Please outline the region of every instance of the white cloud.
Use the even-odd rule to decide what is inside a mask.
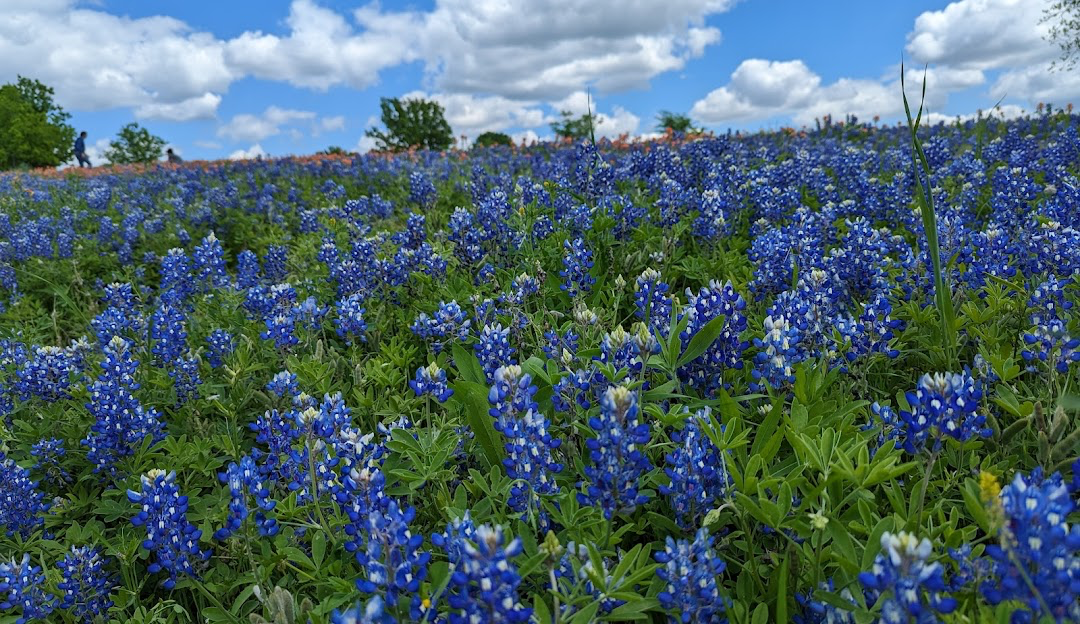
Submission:
[[[261,115],[247,114],[240,114],[233,117],[229,122],[218,129],[217,135],[245,142],[258,142],[264,139],[281,133],[282,126],[291,124],[298,121],[308,121],[316,119],[316,113],[308,111],[280,108],[276,106],[270,106]]]
[[[486,131],[502,131],[511,128],[532,128],[544,125],[548,122],[548,117],[535,102],[521,102],[498,96],[481,97],[468,94],[447,94],[443,93],[429,94],[419,91],[404,94],[403,98],[418,98],[434,100],[443,106],[445,117],[456,134],[464,134],[471,139]],[[368,127],[378,125],[381,121],[375,117],[368,121]]]
[[[379,71],[417,58],[414,42],[420,28],[419,15],[410,13],[382,14],[375,5],[354,11],[355,22],[361,27],[358,31],[340,14],[317,5],[311,0],[293,0],[286,22],[290,33],[284,37],[258,32],[246,32],[226,43],[225,52],[229,66],[242,73],[265,79],[283,81],[294,85],[324,90],[338,84],[346,84],[355,88],[365,88],[377,82]]]
[[[938,11],[927,11],[917,17],[914,29],[908,36],[907,52],[919,63],[935,63],[979,69],[988,69],[1051,60],[1057,55],[1056,49],[1044,39],[1049,25],[1039,23],[1044,9],[1051,3],[1047,0],[959,0]]]
[[[982,117],[991,117],[999,119],[1008,120],[1017,118],[1027,114],[1027,110],[1017,105],[1005,104],[988,111],[981,111]],[[931,113],[926,116],[926,124],[933,125],[942,122],[946,124],[955,123],[958,119],[961,123],[979,118],[979,113],[975,113],[959,115],[946,115],[938,113]]]
[[[364,134],[359,140],[355,149],[355,151],[361,154],[367,153],[377,148],[377,144],[376,140]]]
[[[149,103],[138,106],[135,110],[135,116],[140,119],[148,118],[179,122],[213,118],[216,114],[217,108],[221,101],[222,97],[216,94],[207,92],[201,96],[191,98],[175,103]]]
[[[54,87],[58,103],[71,110],[98,110],[121,106],[142,106],[156,104],[176,104],[224,91],[236,76],[225,63],[223,44],[211,35],[193,30],[179,20],[160,16],[132,19],[94,10],[76,8],[74,2],[5,2],[4,19],[0,21],[0,79],[13,79],[16,74],[30,75]]]
[[[221,149],[223,146],[219,143],[214,141],[200,140],[195,140],[194,143],[197,146],[206,149],[214,149],[212,150]]]
[[[260,144],[256,143],[246,150],[237,150],[231,153],[227,158],[231,160],[240,160],[253,159],[259,157],[263,157],[267,155],[266,151],[262,148]]]
[[[319,130],[325,132],[340,131],[345,129],[345,116],[333,116],[331,117],[324,117],[319,120]]]

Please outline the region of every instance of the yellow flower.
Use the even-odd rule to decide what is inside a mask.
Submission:
[[[980,497],[983,503],[988,505],[998,503],[1001,491],[1001,487],[1000,483],[995,475],[985,470],[980,472],[979,478],[980,492]]]

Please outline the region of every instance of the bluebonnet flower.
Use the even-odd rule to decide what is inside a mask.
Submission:
[[[1028,302],[1027,309],[1032,324],[1038,326],[1053,320],[1065,320],[1065,316],[1074,304],[1071,298],[1067,297],[1066,288],[1073,280],[1060,280],[1052,273],[1047,279],[1032,290]]]
[[[601,352],[597,361],[611,366],[616,372],[625,369],[628,375],[632,377],[637,375],[641,371],[643,364],[642,353],[638,343],[630,333],[619,326],[605,335],[601,344]],[[599,371],[594,379],[594,387],[598,393],[609,385]]]
[[[708,406],[688,417],[682,431],[673,432],[672,439],[677,446],[674,451],[665,456],[665,472],[671,481],[669,485],[661,485],[658,491],[669,499],[679,525],[685,528],[698,525],[697,519],[704,516],[720,500],[729,496],[732,480],[727,471],[725,457],[709,438],[703,428],[710,426],[711,412]]]
[[[174,306],[184,305],[193,290],[193,282],[189,258],[184,250],[179,248],[174,248],[167,251],[161,259],[159,297],[163,304]]]
[[[223,329],[219,328],[214,330],[207,338],[208,348],[208,362],[213,369],[222,366],[224,358],[232,354],[236,345],[235,340],[231,333]]]
[[[279,397],[287,397],[291,399],[299,393],[299,386],[296,375],[288,371],[281,371],[275,375],[266,385],[266,389]]]
[[[986,416],[980,412],[980,403],[983,395],[982,384],[971,376],[970,371],[966,369],[961,373],[948,373],[924,374],[915,392],[907,392],[905,396],[911,411],[900,411],[896,446],[914,454],[926,448],[928,442],[932,442],[931,451],[941,448],[942,436],[948,436],[962,442],[974,437],[988,437],[991,433],[989,428],[985,426]]]
[[[708,288],[702,288],[696,293],[688,289],[686,293],[688,298],[683,314],[688,321],[686,328],[680,335],[684,350],[688,345],[691,339],[709,323],[720,317],[725,317],[720,332],[703,354],[680,369],[680,376],[686,378],[691,385],[702,389],[710,395],[723,386],[723,372],[728,369],[742,370],[743,364],[742,357],[749,344],[740,338],[748,325],[743,311],[747,303],[729,282],[722,285],[715,281],[710,281]]]
[[[1072,338],[1068,333],[1066,326],[1060,319],[1050,319],[1038,325],[1022,336],[1023,341],[1028,348],[1022,350],[1021,354],[1024,360],[1034,365],[1036,361],[1045,363],[1048,368],[1062,374],[1067,373],[1070,365],[1075,362],[1080,361],[1080,338]]]
[[[411,611],[418,611],[421,603],[419,592],[420,585],[426,578],[430,553],[421,550],[424,539],[422,534],[412,534],[409,525],[415,518],[415,509],[410,507],[402,511],[395,500],[389,498],[384,507],[374,509],[368,514],[363,548],[355,549],[357,560],[365,571],[365,577],[357,580],[357,586],[362,592],[382,595],[388,605],[396,605],[399,596],[409,596],[412,602]],[[346,548],[355,547],[355,543],[349,543]]]
[[[250,512],[249,506],[252,498],[256,506],[255,524],[260,536],[272,536],[278,534],[277,520],[267,517],[266,512],[272,511],[277,504],[269,498],[270,492],[264,486],[252,456],[246,455],[237,463],[231,461],[224,473],[219,473],[219,479],[228,485],[230,493],[229,515],[224,526],[214,533],[214,538],[222,541],[241,529]]]
[[[67,610],[84,624],[93,624],[99,617],[107,620],[107,612],[113,605],[110,595],[116,587],[115,577],[107,569],[111,562],[109,558],[104,556],[98,548],[87,546],[73,547],[57,565],[62,572],[63,580],[56,586],[61,593],[60,608]]]
[[[241,289],[248,289],[258,284],[260,270],[258,256],[251,250],[246,249],[237,254],[237,287]]]
[[[48,402],[54,402],[69,397],[68,392],[77,374],[81,372],[77,360],[69,350],[53,346],[35,347],[32,357],[25,359],[15,372],[14,388],[20,399],[26,400],[33,396]]]
[[[526,623],[530,620],[532,609],[522,605],[518,596],[518,588],[522,581],[512,560],[523,551],[520,539],[507,540],[501,527],[481,526],[476,528],[472,538],[452,546],[460,555],[451,576],[447,599],[451,610],[448,620],[449,624],[501,623],[506,624]]]
[[[449,399],[453,392],[448,386],[446,379],[446,372],[433,361],[429,366],[418,368],[414,379],[409,381],[409,385],[417,397],[429,395],[435,398],[438,402],[442,403]]]
[[[614,579],[608,568],[608,560],[601,558],[599,570],[589,555],[588,549],[584,545],[571,542],[566,545],[566,551],[554,571],[560,590],[569,595],[579,588],[586,594],[600,601],[599,614],[606,615],[626,603],[626,601],[611,597],[603,591],[606,587],[597,587],[592,580],[598,577],[609,587],[620,579]],[[577,611],[566,605],[561,615],[563,619],[569,620]]]
[[[512,357],[515,350],[509,343],[509,328],[503,328],[501,324],[485,325],[479,334],[477,342],[474,346],[474,352],[484,371],[489,384],[493,381],[496,370],[501,366],[516,363]]]
[[[686,624],[693,622],[713,622],[719,624],[727,623],[727,618],[723,616],[730,602],[720,593],[716,577],[725,570],[726,565],[712,550],[713,539],[706,528],[697,530],[694,541],[675,540],[669,535],[666,539],[665,550],[654,555],[657,562],[661,564],[656,570],[656,574],[665,584],[664,589],[658,595],[661,607],[670,613],[669,622],[680,622]]]
[[[579,294],[588,293],[595,280],[589,273],[593,266],[592,252],[586,248],[583,240],[579,237],[572,241],[568,240],[564,241],[564,248],[566,253],[563,259],[564,270],[560,270],[559,274],[563,279],[560,289],[573,299]]]
[[[180,358],[187,347],[186,343],[187,335],[185,327],[185,318],[183,312],[175,306],[165,304],[155,309],[151,316],[151,337],[154,341],[152,352],[156,357],[159,365],[170,364]]]
[[[981,594],[994,606],[1004,601],[1017,601],[1024,607],[1014,612],[1011,621],[1018,624],[1034,623],[1048,616],[1056,622],[1080,622],[1080,526],[1068,523],[1067,519],[1076,509],[1074,493],[1057,472],[1046,478],[1038,467],[1028,477],[1018,472],[1011,483],[1002,489],[997,499],[989,501],[997,530],[998,543],[986,546],[986,554],[993,563],[992,577],[980,585]]]
[[[303,301],[293,306],[291,313],[296,322],[301,323],[306,323],[311,330],[318,330],[321,326],[324,319],[329,310],[325,307],[319,305],[317,300],[314,296],[310,296]]]
[[[560,446],[561,440],[552,438],[547,430],[548,424],[546,417],[539,410],[532,396],[538,391],[528,374],[524,374],[518,365],[498,367],[494,375],[494,381],[489,393],[490,413],[496,420],[494,428],[506,438],[505,449],[508,456],[502,461],[509,477],[515,481],[512,487],[509,507],[516,512],[536,512],[538,507],[537,496],[556,494],[559,489],[552,476],[562,471],[562,465],[554,461],[553,450]]]
[[[29,470],[21,467],[12,460],[0,452],[0,526],[8,537],[18,535],[25,539],[38,529],[44,526],[43,514],[49,510],[50,505],[42,491],[38,489],[38,481],[31,480]]]
[[[802,609],[802,613],[793,614],[792,619],[795,624],[857,624],[853,612],[858,606],[857,602],[849,589],[845,587],[840,593],[840,597],[850,602],[852,609],[846,610],[838,607],[831,603],[815,600],[812,593],[795,593],[795,600]],[[820,589],[829,592],[835,592],[833,581],[831,578],[819,585]]]
[[[102,372],[90,389],[90,401],[86,406],[95,419],[86,438],[81,442],[88,447],[87,459],[95,466],[94,471],[113,471],[117,468],[115,462],[120,458],[131,455],[148,434],[155,443],[164,438],[163,426],[155,409],[145,410],[133,393],[140,387],[134,378],[138,363],[132,356],[130,343],[119,337],[114,337],[105,349],[105,359],[101,364]]]
[[[225,262],[224,251],[220,242],[211,231],[194,250],[194,267],[196,278],[207,286],[216,288],[226,286],[228,281],[225,269]]]
[[[334,320],[337,336],[347,339],[347,344],[351,345],[352,341],[347,338],[353,336],[357,337],[362,341],[366,341],[366,335],[367,325],[363,317],[365,311],[364,304],[364,298],[358,294],[352,294],[338,301],[336,307],[336,316]]]
[[[175,481],[175,473],[155,469],[141,476],[141,492],[129,490],[127,494],[129,501],[141,506],[141,510],[132,520],[132,525],[146,527],[147,537],[142,543],[142,547],[154,554],[154,561],[147,568],[150,573],[165,572],[170,577],[162,583],[165,589],[172,590],[181,575],[197,576],[195,565],[210,558],[212,551],[200,549],[199,542],[202,532],[187,521],[188,498],[181,495]]]
[[[796,381],[792,367],[806,358],[798,346],[799,334],[798,330],[792,326],[784,315],[775,317],[767,316],[764,321],[764,337],[753,339],[753,345],[760,350],[755,357],[755,367],[751,373],[754,380],[751,384],[751,389],[755,391],[764,390],[766,382],[770,388],[777,389],[785,388]]]
[[[31,447],[31,454],[37,460],[32,469],[42,472],[50,481],[61,483],[68,483],[72,477],[59,463],[66,453],[62,440],[54,438],[48,439],[42,438]]]
[[[371,597],[364,603],[356,605],[344,611],[333,610],[330,619],[331,624],[396,624],[396,620],[387,612],[385,603],[381,597],[377,595]]]
[[[571,358],[577,355],[579,336],[573,329],[569,329],[564,333],[560,333],[554,330],[549,330],[544,333],[546,343],[542,345],[542,350],[548,358],[558,361],[562,361],[564,357],[564,353],[568,353]]]
[[[595,376],[595,372],[591,370],[580,369],[575,371],[568,371],[553,386],[552,400],[554,409],[559,412],[570,412],[574,404],[586,411],[592,404],[592,382]]]
[[[410,187],[409,201],[417,204],[423,208],[427,208],[434,204],[436,196],[436,188],[429,178],[420,171],[412,171],[409,175],[409,189]]]
[[[173,380],[177,399],[177,407],[184,405],[190,400],[199,398],[198,388],[201,384],[199,373],[198,360],[194,358],[181,358],[175,360],[168,373]]]
[[[260,337],[265,340],[273,340],[276,348],[281,349],[286,349],[299,343],[299,339],[294,335],[295,325],[295,318],[290,314],[278,314],[264,318],[264,323],[267,329],[260,334]]]
[[[645,270],[637,278],[635,284],[635,315],[647,324],[652,331],[661,337],[666,337],[670,323],[672,300],[668,294],[669,286],[663,282],[660,272],[650,268]]]
[[[465,547],[467,543],[475,541],[475,535],[476,527],[472,521],[470,513],[467,509],[461,517],[455,517],[447,526],[443,533],[434,533],[431,537],[433,544],[446,552],[450,566],[455,569],[463,564],[466,556]]]
[[[286,266],[287,258],[287,248],[282,245],[269,245],[263,259],[263,263],[262,270],[263,278],[267,283],[274,284],[284,281],[287,275],[287,270]]]
[[[15,624],[21,624],[48,617],[54,610],[56,605],[54,596],[46,592],[44,587],[46,580],[41,567],[32,565],[29,554],[24,554],[19,562],[13,558],[7,562],[0,562],[0,612],[16,609],[20,609],[20,616],[15,620]]]
[[[921,540],[913,534],[902,531],[898,534],[882,533],[880,545],[883,552],[876,557],[870,571],[860,573],[858,578],[867,596],[868,603],[877,603],[880,608],[882,623],[903,624],[912,621],[929,624],[940,621],[934,613],[948,614],[955,610],[958,602],[953,598],[943,594],[946,590],[943,566],[928,561],[932,551],[932,545],[926,537]]]
[[[446,343],[453,341],[464,341],[468,336],[470,328],[470,322],[466,313],[455,300],[448,302],[441,302],[433,317],[423,313],[418,316],[410,328],[412,332],[422,339],[428,341],[436,353],[440,352]]]
[[[608,388],[600,402],[600,414],[589,419],[589,425],[598,435],[586,441],[591,463],[584,471],[590,482],[585,491],[577,495],[583,505],[599,505],[605,517],[611,519],[615,513],[632,512],[637,506],[648,502],[648,495],[638,492],[638,481],[652,467],[644,451],[650,437],[648,424],[638,422],[639,410],[636,393],[625,387],[620,386]]]
[[[848,362],[855,362],[859,357],[880,352],[890,358],[896,358],[900,352],[888,345],[895,335],[894,331],[903,327],[903,321],[891,318],[892,306],[885,293],[878,293],[873,300],[867,303],[857,320],[844,316],[839,317],[834,321],[837,330],[850,341],[847,349],[844,354]]]
[[[319,230],[319,213],[314,210],[304,210],[300,212],[300,220],[299,229],[300,233],[305,234],[316,232]]]

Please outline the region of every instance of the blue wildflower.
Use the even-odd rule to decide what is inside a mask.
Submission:
[[[8,537],[17,535],[24,539],[45,525],[43,515],[51,507],[42,491],[38,489],[38,481],[31,480],[29,470],[21,467],[9,458],[0,453],[0,526]]]
[[[213,535],[216,540],[224,540],[242,528],[244,522],[249,516],[249,507],[252,498],[257,508],[255,522],[259,535],[264,536],[274,536],[278,531],[277,521],[268,517],[265,513],[273,510],[277,503],[269,499],[269,492],[263,485],[261,477],[251,456],[245,455],[239,463],[230,462],[225,472],[218,475],[220,480],[228,485],[230,493],[229,515],[224,526]]]
[[[665,583],[664,588],[658,595],[661,607],[670,613],[669,622],[680,622],[686,624],[693,622],[711,622],[722,624],[728,622],[724,614],[730,602],[720,593],[717,578],[726,568],[724,561],[714,554],[712,547],[713,539],[704,527],[697,531],[694,541],[674,540],[671,536],[666,537],[665,551],[655,553],[655,560],[660,564],[655,573]]]
[[[409,385],[417,397],[429,395],[435,398],[438,402],[442,403],[449,399],[453,392],[449,387],[446,380],[446,372],[433,361],[429,366],[418,368],[414,379],[409,381]]]
[[[451,609],[448,620],[449,624],[499,623],[508,624],[524,623],[530,620],[532,609],[522,605],[518,596],[518,589],[522,581],[512,560],[523,551],[520,539],[506,540],[502,528],[484,525],[476,528],[472,538],[451,546],[461,554],[450,579],[448,602]]]
[[[209,347],[208,352],[208,362],[213,369],[222,366],[224,358],[232,354],[236,345],[234,337],[228,331],[219,328],[214,330],[206,339]]]
[[[181,495],[175,481],[175,473],[154,469],[141,477],[141,492],[129,490],[127,495],[130,502],[141,505],[141,510],[131,521],[134,526],[144,526],[148,536],[142,543],[142,547],[154,554],[154,561],[147,568],[150,573],[164,572],[169,575],[163,584],[165,589],[172,590],[181,575],[197,576],[195,565],[210,558],[212,551],[200,549],[199,542],[202,532],[187,521],[188,498]]]
[[[563,279],[560,288],[572,299],[583,293],[588,293],[595,280],[589,273],[593,266],[592,252],[586,248],[583,239],[579,237],[572,241],[568,240],[564,241],[564,247],[566,254],[563,259],[564,270],[560,270],[559,274]]]
[[[640,423],[638,419],[637,393],[625,387],[610,387],[604,394],[600,404],[600,414],[589,419],[589,426],[598,434],[586,442],[591,462],[584,470],[590,482],[585,491],[577,495],[583,505],[599,505],[605,517],[611,519],[615,513],[632,512],[637,506],[648,502],[648,495],[638,492],[638,481],[652,466],[643,451],[650,440],[648,423]]]
[[[688,418],[683,429],[672,433],[672,440],[676,445],[675,450],[665,456],[665,471],[671,484],[659,486],[660,493],[668,498],[680,526],[686,528],[698,525],[698,521],[721,500],[729,496],[732,480],[727,471],[725,456],[708,437],[704,429],[712,425],[710,408],[706,407]]]
[[[366,341],[367,324],[364,319],[364,298],[358,294],[352,294],[338,301],[336,307],[337,314],[334,320],[337,335],[347,340],[346,344],[352,345],[350,336],[357,337],[362,341]]]
[[[512,356],[515,350],[509,343],[509,328],[503,328],[500,323],[493,326],[485,325],[478,336],[478,340],[474,347],[475,354],[483,369],[489,384],[493,381],[496,370],[501,366],[516,363]]]
[[[948,436],[962,442],[975,437],[989,437],[990,428],[985,426],[986,416],[979,411],[982,395],[982,384],[971,376],[970,371],[966,369],[961,373],[948,373],[924,374],[915,392],[905,393],[911,411],[900,411],[897,435],[897,447],[914,454],[926,448],[928,442],[932,442],[932,450],[939,450],[943,436]]]
[[[858,578],[866,593],[868,603],[876,603],[881,612],[881,622],[891,624],[902,624],[913,621],[930,624],[940,621],[934,613],[948,614],[955,610],[958,601],[944,594],[946,587],[943,567],[938,563],[928,562],[932,551],[932,544],[926,537],[921,540],[913,534],[905,532],[897,534],[884,532],[880,541],[882,553],[877,555],[870,571],[860,573]]]
[[[92,624],[100,618],[107,619],[107,612],[113,605],[110,595],[117,585],[115,577],[107,569],[111,562],[109,558],[104,556],[97,547],[84,546],[72,548],[57,565],[62,572],[63,579],[56,587],[61,593],[60,608],[70,611],[71,615],[80,620],[85,624]]]
[[[19,562],[13,558],[7,562],[0,562],[0,611],[19,609],[21,616],[14,620],[16,624],[23,624],[34,620],[47,618],[54,610],[56,605],[54,595],[46,593],[44,587],[46,580],[41,567],[32,565],[29,554],[24,554]]]

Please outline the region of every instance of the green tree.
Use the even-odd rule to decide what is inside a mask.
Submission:
[[[316,153],[318,155],[346,155],[351,154],[343,148],[339,146],[334,145],[327,148]]]
[[[594,140],[597,121],[595,116],[590,111],[578,117],[574,117],[572,113],[568,111],[562,111],[560,120],[549,124],[555,135],[561,138],[568,138],[575,141]]]
[[[116,140],[111,141],[109,147],[105,153],[105,158],[114,164],[150,163],[160,159],[166,144],[165,140],[152,134],[145,128],[140,127],[138,123],[129,123],[120,130]]]
[[[454,142],[452,130],[444,115],[444,109],[438,102],[417,98],[380,98],[381,119],[386,131],[373,128],[366,131],[366,135],[375,139],[379,150],[399,151],[414,148],[443,151],[449,148]]]
[[[692,120],[688,115],[671,112],[666,110],[660,112],[657,116],[657,130],[664,133],[669,127],[672,131],[680,133],[690,133],[699,132],[699,129],[694,126]]]
[[[72,156],[75,131],[67,122],[70,117],[53,99],[53,89],[38,81],[19,76],[16,83],[3,85],[0,89],[0,166],[5,169],[19,166],[40,167],[56,167]]]
[[[1061,57],[1053,66],[1068,69],[1072,69],[1080,58],[1080,0],[1057,0],[1045,8],[1041,22],[1051,24],[1046,37],[1049,41],[1058,45],[1061,50]]]
[[[513,142],[510,136],[504,133],[488,131],[478,136],[474,142],[474,147],[508,146],[512,146]]]

